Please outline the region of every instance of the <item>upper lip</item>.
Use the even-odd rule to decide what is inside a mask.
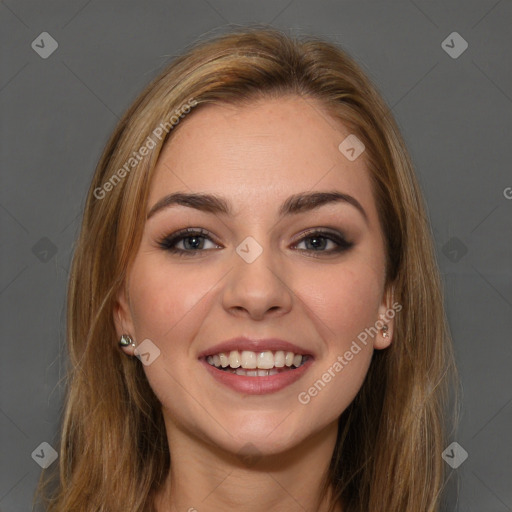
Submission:
[[[203,358],[223,352],[228,353],[234,350],[259,352],[270,351],[279,351],[279,350],[292,352],[295,354],[307,355],[313,357],[313,355],[311,351],[291,342],[277,338],[258,339],[243,337],[237,337],[222,342],[206,349],[199,354],[198,358]]]

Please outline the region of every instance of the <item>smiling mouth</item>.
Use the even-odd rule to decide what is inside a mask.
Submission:
[[[205,359],[208,364],[221,371],[241,376],[256,377],[265,377],[295,370],[305,364],[311,356],[298,354],[288,351],[266,351],[258,352],[233,350],[228,353],[222,352],[218,354],[207,356]]]

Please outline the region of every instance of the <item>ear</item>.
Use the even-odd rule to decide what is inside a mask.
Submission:
[[[385,290],[381,304],[379,307],[379,317],[375,325],[378,331],[374,339],[374,349],[379,350],[389,347],[393,339],[394,328],[395,326],[394,318],[397,312],[401,310],[402,306],[399,304],[394,302],[394,285],[390,284]]]
[[[125,282],[118,291],[113,310],[113,318],[117,336],[116,343],[118,343],[122,335],[128,335],[132,338],[134,343],[135,343],[133,322],[132,319],[129,296]],[[135,346],[131,346],[124,347],[118,346],[122,351],[129,355],[134,355]]]

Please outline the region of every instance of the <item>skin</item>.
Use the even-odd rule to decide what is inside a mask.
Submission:
[[[328,116],[316,101],[290,97],[260,100],[245,106],[209,105],[186,117],[162,151],[150,189],[147,212],[164,196],[175,191],[219,194],[231,202],[234,216],[214,214],[179,205],[160,210],[146,222],[143,238],[123,290],[119,293],[114,315],[118,335],[129,333],[138,344],[148,338],[162,351],[152,364],[143,367],[149,382],[162,404],[172,462],[169,477],[156,498],[157,512],[238,510],[327,511],[327,503],[318,493],[335,445],[338,418],[354,398],[364,381],[374,350],[386,349],[392,341],[393,320],[386,320],[390,335],[369,337],[368,342],[324,388],[306,404],[299,403],[298,394],[307,390],[347,351],[363,330],[374,325],[392,305],[391,291],[385,289],[385,247],[364,155],[350,162],[337,147],[351,132]],[[259,338],[278,337],[305,346],[316,355],[314,363],[301,379],[280,391],[257,396],[241,394],[215,381],[198,360],[198,353],[220,342],[241,335]],[[334,190],[352,195],[364,207],[368,220],[350,203],[334,203],[278,220],[278,206],[293,193]],[[189,251],[183,258],[161,248],[158,243],[164,237],[186,227],[203,228],[212,234],[211,239],[177,241],[177,247]],[[306,229],[324,227],[337,231],[355,245],[345,252],[331,253],[337,243],[326,239],[319,249],[300,237]],[[263,253],[249,265],[234,250],[249,235],[261,245]],[[121,349],[133,357],[133,347]],[[246,455],[257,453],[249,464]]]

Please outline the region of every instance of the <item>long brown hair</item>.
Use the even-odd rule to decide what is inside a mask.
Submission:
[[[60,436],[59,463],[43,473],[35,499],[40,495],[48,512],[152,511],[154,493],[162,484],[171,464],[162,411],[137,358],[128,358],[118,349],[113,316],[115,298],[136,255],[144,226],[149,186],[157,160],[165,141],[204,104],[230,102],[239,104],[261,98],[292,94],[319,102],[333,119],[337,119],[364,143],[366,160],[387,248],[387,286],[394,286],[394,299],[403,306],[395,321],[392,346],[375,352],[360,392],[340,417],[337,441],[325,486],[334,490],[332,504],[343,503],[344,512],[438,512],[446,479],[442,454],[457,418],[448,419],[451,392],[459,387],[450,333],[444,311],[442,286],[426,210],[409,155],[394,118],[375,87],[355,61],[335,45],[316,38],[295,38],[275,29],[252,27],[197,43],[153,80],[124,115],[105,147],[88,192],[80,235],[76,244],[68,286],[67,339],[69,358],[66,401]]]

